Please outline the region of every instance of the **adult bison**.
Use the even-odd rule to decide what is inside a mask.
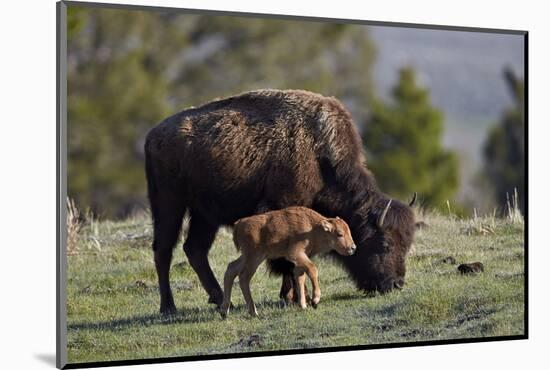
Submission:
[[[335,99],[304,91],[259,90],[211,102],[200,107],[185,110],[166,119],[148,133],[145,145],[148,192],[154,224],[153,250],[161,297],[160,312],[167,313],[176,311],[169,282],[169,273],[173,248],[178,238],[183,218],[187,210],[190,217],[190,225],[183,249],[209,296],[209,302],[221,305],[224,296],[208,262],[208,252],[221,225],[231,225],[240,218],[293,205],[310,207],[328,217],[339,216],[349,224],[358,249],[353,256],[336,256],[361,290],[386,292],[404,286],[405,262],[415,231],[414,216],[410,207],[396,200],[392,200],[378,189],[374,177],[365,166],[361,140],[347,110]],[[270,270],[283,275],[281,298],[292,299],[292,266],[287,260],[270,260]]]

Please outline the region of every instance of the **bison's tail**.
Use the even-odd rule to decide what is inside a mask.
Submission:
[[[159,191],[157,186],[151,161],[150,155],[146,146],[145,151],[145,169],[147,185],[147,190],[153,221],[159,217],[158,200],[157,201]]]
[[[158,172],[159,169],[155,167],[154,157],[145,145],[145,169],[147,184],[147,190],[153,222],[154,233],[153,242],[153,250],[163,250],[174,247],[180,234],[182,223],[186,208],[182,201],[175,201],[173,196],[168,196],[166,191],[162,186],[162,182]]]

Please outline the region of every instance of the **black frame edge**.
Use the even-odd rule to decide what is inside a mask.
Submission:
[[[525,163],[525,171],[524,175],[525,187],[525,213],[523,216],[525,224],[525,227],[523,231],[523,240],[525,252],[523,259],[524,267],[524,288],[525,294],[524,311],[524,329],[525,337],[529,339],[529,32],[525,32],[523,38],[524,42],[523,49],[523,76],[524,90],[523,94],[524,114],[523,121],[524,119]]]

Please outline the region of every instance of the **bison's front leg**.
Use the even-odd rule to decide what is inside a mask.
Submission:
[[[212,226],[199,216],[194,213],[191,217],[188,235],[183,247],[191,266],[197,274],[202,285],[209,295],[208,303],[214,303],[220,307],[223,301],[223,292],[213,273],[208,260],[208,252],[215,238],[219,226]]]
[[[296,302],[296,297],[294,285],[294,277],[293,273],[295,265],[291,262],[284,258],[277,258],[279,259],[269,260],[268,265],[271,272],[282,275],[282,284],[279,296],[284,301],[286,305],[290,305],[292,302]]]
[[[298,288],[295,286],[295,282],[293,273],[288,274],[284,272],[282,279],[282,283],[280,291],[280,298],[284,301],[287,306],[293,303],[299,303],[298,297],[296,293]],[[311,297],[309,296],[308,291],[307,285],[305,285],[304,290],[307,303],[311,301]]]
[[[280,298],[288,305],[293,302],[294,298],[293,279],[293,275],[291,275],[284,273],[282,279],[282,285],[280,291]]]

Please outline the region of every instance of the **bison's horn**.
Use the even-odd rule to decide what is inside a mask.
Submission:
[[[417,192],[414,192],[413,197],[409,204],[409,207],[412,207],[414,204],[417,198]]]
[[[392,200],[390,199],[387,204],[381,215],[378,220],[377,225],[381,230],[383,227],[384,221],[391,204]]]

